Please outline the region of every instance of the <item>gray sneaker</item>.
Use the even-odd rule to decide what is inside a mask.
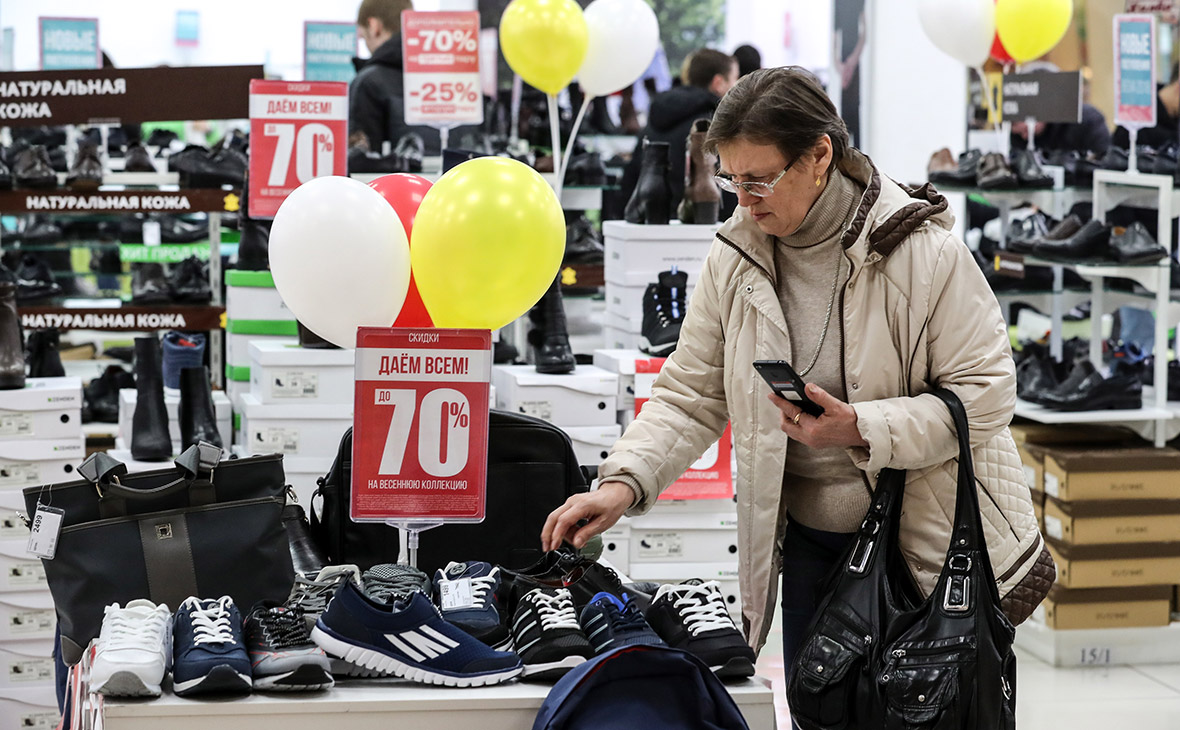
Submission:
[[[378,603],[392,604],[397,598],[405,598],[415,591],[423,593],[428,599],[431,594],[431,583],[429,577],[423,572],[407,565],[389,563],[376,565],[362,573],[363,593]]]
[[[352,580],[356,585],[360,586],[360,571],[356,565],[341,565],[337,566],[325,566],[313,579],[297,574],[292,591],[286,602],[287,607],[302,609],[309,632],[314,626],[316,621],[326,608],[328,603],[344,581]]]
[[[257,690],[292,691],[328,689],[334,685],[328,656],[312,641],[301,609],[265,602],[256,606],[244,620],[243,633],[252,668],[253,688]]]

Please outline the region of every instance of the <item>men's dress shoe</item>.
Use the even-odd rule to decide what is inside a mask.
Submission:
[[[1017,186],[1018,180],[1002,153],[989,153],[984,156],[979,165],[976,183],[980,189],[994,189],[1013,188]]]
[[[62,227],[46,216],[40,215],[34,215],[29,218],[19,236],[22,243],[28,246],[48,246],[62,241],[65,236]]]
[[[167,168],[169,172],[180,172],[182,168],[188,167],[190,168],[196,164],[195,160],[201,158],[207,158],[210,153],[207,147],[189,144],[180,151],[170,154],[167,159]]]
[[[932,179],[937,173],[954,172],[957,168],[957,163],[955,158],[949,149],[945,147],[935,152],[931,157],[928,163],[927,170],[928,179]]]
[[[168,303],[172,299],[164,267],[158,263],[134,263],[130,266],[132,270],[131,301],[135,304],[155,304]]]
[[[179,173],[182,187],[200,188],[219,187],[223,185],[243,186],[248,163],[247,157],[236,149],[227,146],[205,154],[199,149],[187,154],[188,150],[182,151],[175,163],[175,171]],[[169,159],[169,168],[173,168],[173,158]]]
[[[160,226],[160,239],[162,243],[192,243],[204,240],[209,237],[207,221],[194,222],[175,215],[163,215],[158,218]]]
[[[537,373],[562,374],[574,372],[576,361],[570,346],[566,319],[561,292],[559,275],[538,303],[530,310],[529,318],[534,327],[527,335],[528,343],[533,347]]]
[[[1039,240],[1044,241],[1059,241],[1068,238],[1076,233],[1082,228],[1083,224],[1081,218],[1076,215],[1071,213],[1062,220],[1047,231]],[[1037,241],[1033,240],[1030,249],[1035,247]]]
[[[1135,221],[1120,233],[1111,236],[1109,245],[1115,259],[1122,264],[1144,264],[1158,261],[1168,256],[1168,252],[1156,242],[1142,223]]]
[[[1031,253],[1034,242],[1046,236],[1049,230],[1047,217],[1038,210],[1024,217],[1012,220],[1006,238],[1006,250],[1013,253]]]
[[[12,170],[15,186],[19,188],[35,188],[42,189],[55,188],[57,184],[57,177],[49,158],[46,148],[39,145],[33,145],[22,150],[17,156],[12,166]]]
[[[583,265],[602,264],[604,260],[604,247],[593,224],[582,212],[566,225],[566,244],[563,263],[567,265],[578,264]]]
[[[1105,259],[1109,251],[1111,228],[1098,220],[1091,220],[1069,237],[1059,240],[1042,240],[1033,245],[1033,254],[1047,260],[1067,262],[1079,262]]]
[[[101,376],[92,380],[84,390],[84,399],[90,411],[92,421],[104,423],[117,423],[119,411],[119,390],[135,388],[134,376],[119,365],[109,365]]]
[[[146,145],[156,147],[166,147],[170,145],[172,141],[178,139],[178,135],[172,131],[159,128],[155,128],[151,133],[146,141]]]
[[[1032,356],[1023,361],[1017,368],[1017,397],[1026,398],[1028,393],[1047,393],[1060,385],[1057,379],[1050,360],[1044,357]]]
[[[132,172],[156,173],[157,169],[148,150],[142,144],[137,142],[128,147],[124,156],[124,172]]]
[[[573,156],[568,163],[565,178],[565,184],[572,186],[604,186],[606,182],[606,169],[600,154],[595,151]]]
[[[29,367],[29,378],[65,377],[65,372],[59,352],[59,331],[55,328],[37,330],[29,334],[27,345],[27,359]]]
[[[421,172],[425,148],[425,143],[422,137],[415,133],[408,133],[399,138],[392,153],[400,162],[403,169],[409,172],[416,173]]]
[[[19,267],[16,272],[17,284],[17,299],[23,302],[59,296],[62,292],[62,288],[55,280],[51,269],[45,260],[32,254],[25,254],[22,258]]]
[[[1031,388],[1027,389],[1022,397],[1031,402],[1044,405],[1051,395],[1062,394],[1076,391],[1087,378],[1096,373],[1096,369],[1088,359],[1075,360],[1068,376],[1055,387],[1049,390],[1036,390]]]
[[[102,184],[103,176],[103,166],[97,146],[88,144],[81,144],[78,149],[73,164],[70,168],[66,180],[67,186],[80,189],[96,189]]]
[[[1093,175],[1095,170],[1102,169],[1101,160],[1090,155],[1082,156],[1076,154],[1065,159],[1063,165],[1065,172],[1065,185],[1089,188],[1093,185]]]
[[[931,183],[963,186],[970,186],[975,184],[983,154],[979,149],[973,149],[960,154],[958,158],[957,166],[952,169],[931,171],[929,176]]]
[[[1142,407],[1142,381],[1137,377],[1124,374],[1117,374],[1105,379],[1099,372],[1093,372],[1088,376],[1074,389],[1060,388],[1044,396],[1041,402],[1046,407],[1054,410],[1071,411],[1114,409],[1121,410],[1137,409]]]
[[[209,376],[207,368],[200,366],[180,369],[180,400],[178,414],[180,422],[181,440],[180,451],[204,441],[220,448],[224,445],[218,428],[214,405],[212,400]]]
[[[20,320],[16,299],[17,285],[10,279],[0,279],[0,390],[19,389],[25,387],[25,361]]]
[[[1053,177],[1047,174],[1041,166],[1033,150],[1015,150],[1011,156],[1011,167],[1016,176],[1020,186],[1030,188],[1051,188],[1054,183]]]
[[[1138,167],[1140,171],[1155,174],[1171,175],[1176,176],[1178,169],[1178,153],[1180,150],[1175,143],[1169,143],[1162,147],[1156,149],[1153,163],[1150,168],[1146,167],[1143,163],[1139,163]]]
[[[174,301],[180,303],[205,304],[211,301],[212,293],[209,279],[208,264],[193,256],[174,265],[168,281],[168,285]]]
[[[1100,164],[1103,169],[1121,171],[1127,171],[1129,162],[1129,154],[1127,150],[1111,146],[1107,151],[1106,155],[1102,159]]]
[[[172,442],[169,434],[168,415],[164,399],[161,350],[159,340],[153,335],[135,339],[135,373],[137,397],[132,423],[131,446],[132,458],[142,461],[165,461],[172,455]]]
[[[667,225],[670,220],[674,203],[672,199],[672,190],[669,178],[670,173],[669,142],[651,142],[644,138],[641,167],[636,187],[625,208],[624,218],[627,223],[653,225]]]
[[[69,169],[69,165],[66,153],[64,147],[47,148],[47,159],[52,169],[57,173],[68,173]]]

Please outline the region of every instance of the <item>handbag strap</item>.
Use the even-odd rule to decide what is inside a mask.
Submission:
[[[100,513],[104,518],[128,515],[127,502],[158,499],[184,492],[188,493],[190,506],[214,505],[216,497],[213,481],[213,473],[220,460],[221,448],[202,441],[186,449],[174,462],[181,474],[177,478],[161,486],[146,489],[129,487],[120,483],[119,478],[127,475],[127,466],[100,451],[89,457],[79,466],[78,471],[84,478],[93,483],[98,491]]]

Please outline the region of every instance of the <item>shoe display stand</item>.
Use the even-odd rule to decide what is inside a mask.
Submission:
[[[1152,310],[1155,315],[1154,383],[1166,383],[1170,301],[1170,259],[1166,258],[1155,264],[1132,266],[1055,263],[1025,256],[1025,266],[1048,266],[1052,268],[1054,285],[1051,310],[1050,353],[1059,360],[1062,352],[1062,325],[1064,314],[1064,269],[1069,268],[1091,282],[1091,307],[1090,360],[1099,368],[1102,364],[1102,315],[1106,311],[1105,280],[1111,278],[1132,279],[1154,296]],[[1159,217],[1158,242],[1165,250],[1172,251],[1171,222],[1180,205],[1172,176],[1099,170],[1094,173],[1093,193],[1094,215],[1102,221],[1109,210],[1119,205],[1156,208]],[[1152,428],[1139,430],[1159,448],[1176,433],[1169,431],[1168,424],[1178,413],[1168,406],[1166,388],[1158,388],[1141,409],[1070,412],[1055,411],[1020,400],[1016,403],[1016,415],[1043,423],[1057,424],[1080,423],[1127,423],[1150,424]]]
[[[978,195],[996,206],[1000,213],[1001,231],[1000,247],[1005,248],[1008,225],[1011,211],[1016,207],[1027,204],[1031,204],[1055,218],[1063,218],[1074,204],[1081,202],[1090,202],[1093,198],[1093,187],[1072,187],[1037,189],[1033,188],[1017,189],[982,189],[974,187],[946,186],[939,185],[938,190],[945,193],[959,193],[967,195]]]
[[[41,560],[26,553],[30,530],[21,517],[26,513],[22,490],[26,487],[75,479],[74,466],[85,458],[86,450],[81,426],[82,384],[80,378],[28,378],[24,389],[0,391],[0,728],[55,728],[58,719],[52,654],[55,620],[52,599]]]

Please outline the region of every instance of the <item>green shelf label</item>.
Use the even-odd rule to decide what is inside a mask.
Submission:
[[[165,244],[157,246],[151,246],[140,244],[121,244],[119,248],[121,260],[125,262],[138,263],[178,263],[194,256],[203,261],[207,261],[210,256],[210,244],[208,242],[189,244]]]

